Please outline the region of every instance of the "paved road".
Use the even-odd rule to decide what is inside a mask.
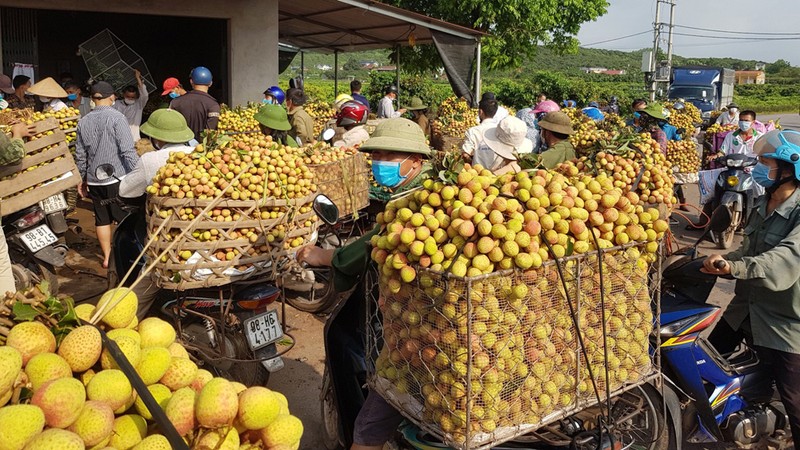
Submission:
[[[800,114],[794,113],[790,113],[788,114],[766,114],[758,117],[759,121],[765,122],[769,120],[780,120],[781,125],[785,128],[792,129],[800,131]]]

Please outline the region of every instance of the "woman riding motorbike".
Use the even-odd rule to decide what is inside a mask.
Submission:
[[[800,377],[800,273],[796,265],[800,256],[800,165],[800,132],[775,130],[764,135],[755,145],[754,150],[760,160],[752,172],[753,179],[766,189],[766,195],[759,198],[744,230],[744,240],[741,248],[726,255],[711,255],[704,262],[703,272],[719,275],[729,275],[736,279],[735,296],[709,338],[711,344],[723,354],[731,353],[743,338],[755,347],[761,361],[772,369],[780,396],[788,415],[793,437],[800,437],[800,386],[797,382]]]
[[[417,124],[407,119],[398,118],[387,120],[378,125],[371,138],[364,143],[360,150],[372,153],[372,170],[377,183],[394,190],[394,194],[408,191],[420,185],[424,178],[430,153],[424,134]],[[297,256],[298,260],[312,266],[329,266],[334,268],[334,287],[339,292],[345,292],[361,282],[370,262],[370,239],[381,230],[376,226],[373,230],[347,246],[332,250],[311,246],[301,249]],[[357,450],[381,449],[404,418],[378,394],[370,392],[356,418],[339,416],[346,430],[353,430],[352,449]],[[335,344],[337,351],[349,351],[344,342]],[[364,306],[349,302],[343,307],[356,309]],[[348,314],[340,311],[340,316],[364,318],[356,313]],[[330,356],[333,345],[329,346],[328,351]],[[364,289],[355,289],[363,295]],[[371,290],[375,286],[365,286]],[[367,300],[361,297],[362,303]],[[339,393],[343,398],[345,393]]]

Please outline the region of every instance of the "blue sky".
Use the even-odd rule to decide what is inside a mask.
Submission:
[[[675,28],[675,33],[743,38],[735,40],[727,40],[702,37],[674,36],[673,43],[674,53],[684,56],[703,57],[734,57],[772,62],[778,59],[784,59],[796,66],[800,66],[800,13],[797,0],[677,0],[675,10],[675,24],[690,27],[739,32],[739,34],[725,33],[684,28]],[[610,4],[607,14],[596,21],[584,24],[578,37],[583,45],[616,38],[649,30],[649,33],[625,39],[589,46],[593,48],[602,48],[628,51],[652,46],[653,35],[652,26],[655,16],[655,0],[609,0]],[[764,35],[754,36],[751,32],[784,33],[794,33],[793,36]],[[662,9],[662,22],[667,23],[669,7],[665,5]],[[792,40],[755,41],[756,38],[792,38]],[[666,40],[662,48],[666,49]]]

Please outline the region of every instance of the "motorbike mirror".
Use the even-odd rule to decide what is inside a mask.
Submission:
[[[320,194],[315,197],[312,206],[313,210],[322,221],[329,225],[333,225],[339,220],[339,211],[337,206],[327,196]]]
[[[717,207],[710,218],[709,228],[713,231],[719,233],[724,231],[730,226],[732,218],[728,208],[726,207]]]
[[[335,134],[335,130],[330,128],[323,130],[321,137],[322,136],[322,141],[329,141],[333,138]]]
[[[114,167],[110,164],[106,163],[99,165],[96,169],[95,174],[96,178],[100,181],[104,181],[112,178],[116,178],[114,174]]]

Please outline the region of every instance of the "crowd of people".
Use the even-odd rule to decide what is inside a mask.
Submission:
[[[112,199],[141,197],[151,180],[173,151],[191,152],[203,138],[203,131],[217,129],[221,105],[207,92],[214,81],[211,71],[204,67],[195,67],[189,75],[190,91],[185,89],[176,77],[164,79],[161,95],[169,105],[152,113],[143,125],[140,121],[149,96],[140,73],[135,74],[137,84],[117,89],[104,81],[94,83],[86,93],[70,78],[59,83],[48,77],[32,85],[28,77],[0,75],[0,90],[4,98],[0,108],[79,109],[81,117],[77,127],[76,160],[83,182],[79,188],[81,196],[92,200],[98,239],[103,253],[103,266],[108,265],[111,248],[111,225],[123,218],[123,212]],[[755,181],[764,187],[768,195],[758,202],[754,213],[756,228],[748,226],[742,249],[724,256],[714,255],[706,259],[705,272],[731,276],[737,279],[737,293],[717,333],[746,339],[760,347],[780,376],[778,385],[794,431],[800,433],[800,395],[788,385],[800,371],[800,314],[797,301],[800,277],[796,271],[776,270],[791,267],[798,255],[800,224],[800,132],[777,131],[764,134],[756,128],[756,113],[730,104],[716,122],[722,125],[737,124],[737,130],[729,134],[721,146],[721,154],[742,153],[756,155],[760,161],[753,171]],[[371,135],[364,126],[373,109],[361,92],[362,85],[357,79],[350,84],[351,93],[336,98],[337,114],[335,124],[342,132],[331,141],[338,146],[357,146],[371,154],[375,183],[402,193],[419,185],[433,155],[428,143],[431,133],[428,106],[418,97],[411,98],[407,106],[396,108],[398,89],[388,85],[374,112],[381,121]],[[539,166],[550,169],[577,156],[569,138],[575,133],[570,117],[560,109],[577,107],[572,99],[560,104],[541,95],[535,105],[511,115],[489,91],[479,101],[477,123],[466,132],[461,150],[464,159],[499,174],[520,170],[520,155],[537,155]],[[307,99],[301,83],[294,80],[287,92],[274,85],[264,90],[262,104],[255,116],[263,134],[284,145],[297,146],[318,141],[312,117],[304,109]],[[368,240],[381,230],[377,228],[354,243],[332,251],[313,246],[300,249],[297,258],[313,266],[333,266],[335,289],[345,291],[359,282],[369,263]],[[375,392],[370,394],[355,423],[353,449],[379,449],[391,437],[403,417]],[[666,154],[668,141],[689,137],[695,130],[679,130],[668,123],[666,111],[658,104],[638,99],[631,104],[633,115],[627,123],[637,131],[649,134]],[[0,165],[12,164],[23,156],[22,141],[32,130],[20,123],[11,128],[11,139],[0,132]],[[620,112],[617,98],[613,96],[604,107],[593,101],[580,111],[595,122]],[[0,263],[0,291],[14,290],[6,252],[6,262]],[[156,150],[139,156],[134,144],[144,134]],[[115,177],[100,180],[94,171],[104,163],[113,166]],[[141,311],[147,311],[148,293],[140,292]],[[753,298],[774,298],[777,302],[752,302]],[[413,119],[401,118],[408,112]]]

